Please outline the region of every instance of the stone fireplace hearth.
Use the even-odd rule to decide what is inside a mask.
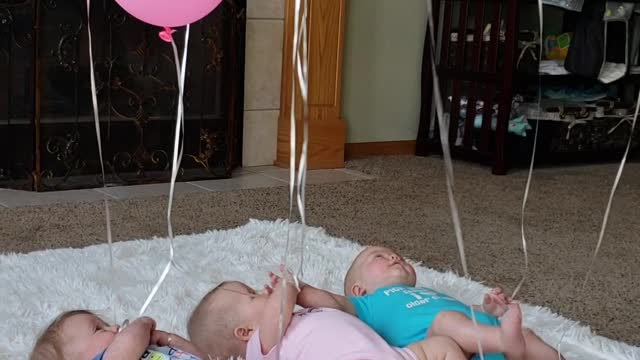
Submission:
[[[245,73],[243,151],[242,166],[272,165],[276,157],[277,137],[281,82],[285,0],[247,0],[246,50]]]

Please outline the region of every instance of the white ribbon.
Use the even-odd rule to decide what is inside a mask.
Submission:
[[[179,92],[178,97],[178,107],[176,116],[176,120],[171,180],[167,213],[167,222],[169,239],[169,260],[159,278],[144,303],[139,312],[139,316],[143,315],[167,276],[174,262],[175,251],[174,251],[172,222],[171,218],[176,179],[182,157],[184,142],[179,141],[184,134],[184,105],[183,100],[189,37],[190,29],[190,25],[186,25],[185,38],[182,61],[179,59],[177,47],[174,41],[171,42],[175,60]],[[106,187],[106,180],[102,149],[98,107],[93,56],[92,49],[92,37],[90,25],[90,0],[87,0],[87,27],[89,43],[90,76],[93,110],[101,168],[103,182],[103,186]],[[104,197],[107,231],[107,237],[109,248],[110,269],[113,278],[114,272],[113,253],[111,223],[109,203],[105,192]],[[114,307],[114,321],[117,321]],[[113,303],[113,294],[111,303]]]
[[[295,237],[296,230],[292,228],[293,216],[294,194],[301,223],[299,239],[300,239],[300,262],[296,273],[293,277],[297,287],[298,278],[303,276],[306,222],[305,207],[305,195],[307,168],[308,146],[308,35],[307,29],[308,7],[308,0],[295,0],[293,46],[291,59],[294,76],[291,86],[290,111],[290,153],[289,166],[290,170],[289,183],[289,218],[285,251],[283,259],[284,268],[287,269],[287,264],[292,237]],[[297,134],[296,129],[295,82],[297,78],[302,100],[303,126],[302,146],[296,175],[296,152]],[[286,300],[284,291],[282,291],[279,325],[279,335],[281,340],[284,333],[284,315]],[[287,276],[282,275],[282,284],[283,290],[287,285]],[[278,360],[280,356],[280,341],[276,352]]]
[[[528,175],[525,187],[521,209],[521,216],[520,220],[521,226],[521,239],[525,264],[522,277],[518,284],[512,293],[511,297],[515,298],[526,280],[529,272],[529,264],[527,240],[525,233],[525,219],[526,207],[528,200],[532,178],[536,152],[540,122],[538,119],[536,126],[534,135],[532,152]],[[539,24],[539,33],[542,34],[543,28],[543,5],[542,0],[538,0]],[[542,90],[541,78],[539,74],[538,99],[538,107],[541,108]],[[543,44],[542,35],[539,38],[540,43],[539,58],[542,59],[543,51]]]
[[[172,39],[171,43],[175,61],[178,84],[178,106],[175,127],[171,178],[167,214],[168,239],[169,243],[169,260],[160,276],[139,312],[139,316],[143,315],[159,289],[165,280],[174,263],[175,252],[174,250],[172,220],[172,210],[176,179],[178,174],[183,152],[183,147],[184,139],[181,144],[180,138],[184,131],[184,105],[183,101],[187,59],[190,30],[190,24],[186,28],[182,60],[180,61],[176,44]]]
[[[448,124],[445,122],[442,98],[439,85],[439,79],[437,71],[435,54],[436,54],[435,44],[432,0],[427,0],[427,12],[428,32],[430,37],[429,46],[431,46],[430,52],[432,59],[431,64],[431,68],[433,80],[433,96],[438,120],[440,140],[443,153],[447,193],[450,206],[453,225],[457,244],[464,275],[467,279],[469,276],[464,246],[464,242],[461,224],[456,200],[454,194],[454,178],[453,167],[448,136]],[[484,360],[483,350],[480,340],[480,333],[477,332],[478,337],[477,342],[479,359]],[[471,318],[477,329],[477,323],[474,308],[470,306]]]
[[[95,77],[94,62],[92,48],[92,36],[90,22],[90,4],[91,0],[86,0],[87,14],[87,30],[89,46],[88,45],[89,55],[90,77],[91,94],[93,115],[94,119],[99,156],[103,184],[103,188],[106,188],[106,179],[105,170],[101,140],[101,132],[99,118],[99,110],[97,98],[97,91]],[[105,209],[105,214],[107,237],[109,252],[109,271],[111,274],[112,286],[112,290],[110,303],[114,305],[113,312],[113,320],[117,322],[116,308],[113,299],[113,294],[114,260],[113,251],[111,223],[110,208],[107,194],[103,191],[103,198]]]
[[[598,238],[598,241],[590,262],[583,284],[583,291],[586,286],[589,279],[589,276],[593,269],[594,265],[596,259],[602,244],[607,225],[614,196],[619,184],[627,159],[632,142],[640,110],[640,91],[636,102],[636,109],[631,126],[629,138],[626,146],[625,151],[618,169],[613,185],[611,189],[601,227]]]
[[[306,225],[305,204],[305,196],[308,153],[308,79],[308,38],[307,27],[308,5],[306,0],[302,9],[301,29],[298,40],[302,46],[302,54],[297,53],[297,73],[301,91],[303,114],[303,140],[299,163],[297,185],[297,202],[300,219],[302,224],[300,238],[300,261],[297,273],[297,277],[303,277],[304,261],[304,250]]]
[[[434,28],[432,12],[432,0],[427,0],[427,12],[429,31],[432,61],[433,88],[435,100],[436,110],[438,120],[440,140],[443,152],[447,192],[450,205],[453,224],[464,276],[468,278],[468,270],[464,246],[464,242],[458,209],[454,194],[454,176],[448,136],[448,127],[444,118],[443,104],[439,86],[439,79],[435,63],[436,60],[434,56],[435,52],[433,47],[435,43],[434,34]]]

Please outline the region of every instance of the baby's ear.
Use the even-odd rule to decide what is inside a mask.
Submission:
[[[248,342],[252,335],[254,331],[254,329],[247,327],[238,327],[234,329],[234,336],[240,340],[245,341],[243,342]]]
[[[361,285],[358,282],[351,287],[349,296],[350,295],[351,296],[357,297],[366,295],[367,293],[366,289]]]

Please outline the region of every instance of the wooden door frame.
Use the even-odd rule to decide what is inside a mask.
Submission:
[[[342,67],[346,6],[346,0],[309,0],[308,24],[309,66],[309,138],[308,169],[341,168],[345,166],[344,160],[346,137],[346,126],[341,113]],[[277,154],[274,165],[289,168],[290,159],[290,115],[291,91],[294,81],[292,58],[294,24],[295,0],[285,0],[284,34],[281,89],[280,112],[278,123]],[[301,145],[302,122],[300,93],[296,90],[296,119],[298,156]]]

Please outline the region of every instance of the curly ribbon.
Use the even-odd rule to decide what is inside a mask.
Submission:
[[[171,43],[174,55],[179,90],[174,143],[171,180],[167,216],[167,222],[169,239],[169,260],[159,278],[139,311],[139,316],[143,315],[167,276],[174,262],[175,253],[173,239],[174,238],[171,218],[176,179],[182,157],[184,143],[180,141],[184,134],[184,106],[183,99],[190,26],[186,25],[185,38],[182,61],[180,61],[177,48],[172,36],[175,30],[170,28],[166,28],[158,34],[162,40]],[[89,45],[90,76],[92,99],[92,104],[103,183],[103,187],[106,187],[106,180],[101,139],[97,94],[92,46],[92,36],[90,24],[90,0],[87,0],[87,28]],[[110,210],[107,196],[104,192],[104,198],[107,232],[107,237],[109,248],[110,270],[113,278],[114,265],[113,260],[113,249]],[[124,320],[121,330],[128,324],[128,320]],[[114,321],[117,321],[114,307]],[[113,293],[111,302],[113,304]]]
[[[452,219],[462,267],[464,276],[468,277],[468,269],[464,246],[464,242],[458,208],[454,193],[454,178],[453,167],[448,136],[447,132],[443,130],[448,128],[444,118],[444,112],[442,98],[439,85],[439,78],[436,67],[435,49],[433,47],[435,42],[434,33],[434,27],[432,11],[432,0],[427,0],[427,12],[431,50],[432,62],[433,90],[437,116],[440,129],[439,133],[443,154],[446,182],[447,191],[451,212]]]
[[[162,40],[170,42],[172,46],[176,68],[179,94],[178,95],[178,105],[175,128],[171,179],[168,204],[167,213],[167,219],[169,250],[169,259],[164,269],[140,310],[139,316],[143,315],[159,289],[165,280],[174,263],[175,254],[173,241],[174,235],[172,225],[172,211],[175,185],[183,153],[183,142],[180,141],[183,136],[184,130],[184,105],[183,101],[189,38],[190,32],[190,24],[186,28],[182,60],[180,60],[177,47],[173,39],[172,35],[175,30],[167,28],[159,34]]]
[[[284,268],[287,269],[287,264],[292,237],[296,237],[291,234],[296,232],[292,225],[293,219],[294,193],[301,224],[299,239],[301,244],[300,255],[300,261],[297,273],[293,278],[297,285],[298,278],[303,277],[306,220],[305,209],[305,195],[307,168],[308,146],[308,42],[307,26],[308,10],[308,0],[295,0],[293,44],[291,63],[293,71],[296,76],[302,99],[303,127],[302,145],[298,170],[296,175],[296,144],[297,143],[295,93],[296,88],[294,80],[291,87],[290,122],[290,157],[289,166],[290,170],[289,183],[289,218],[285,251],[283,259]],[[279,323],[279,335],[281,340],[284,333],[283,322],[286,301],[283,290],[282,294]],[[283,276],[281,285],[284,289],[287,285],[287,276]],[[276,352],[278,360],[280,356],[280,341]]]
[[[525,233],[525,219],[526,207],[528,200],[533,173],[537,144],[540,122],[538,121],[535,129],[532,152],[528,175],[525,187],[521,209],[521,215],[520,219],[521,229],[521,239],[525,264],[522,277],[521,279],[512,293],[511,297],[515,299],[518,293],[527,279],[529,271],[529,262],[527,241]],[[543,51],[543,42],[542,38],[543,24],[543,5],[542,0],[538,0],[539,24],[539,39],[540,43],[539,54],[539,59],[542,59]],[[539,76],[538,97],[538,107],[541,107],[542,93],[541,75]]]
[[[308,136],[308,73],[307,20],[307,0],[296,0],[294,20],[294,40],[292,58],[292,67],[297,78],[302,100],[303,124],[302,145],[300,157],[296,172],[296,161],[297,125],[295,115],[296,106],[295,95],[296,84],[292,83],[291,96],[290,135],[290,175],[289,190],[290,194],[289,209],[289,225],[284,260],[287,261],[291,237],[294,203],[294,197],[302,225],[301,236],[301,242],[304,243],[304,237],[306,221],[305,208],[305,192],[307,168]],[[298,273],[299,277],[303,271],[303,264],[304,246],[302,246],[301,260],[299,266]]]
[[[623,157],[620,164],[609,196],[607,205],[600,230],[597,244],[593,254],[582,286],[583,290],[585,289],[591,273],[594,267],[596,259],[602,244],[607,225],[614,196],[617,190],[627,159],[632,142],[635,129],[640,111],[640,90],[636,102],[636,108],[632,123],[631,124],[630,134]]]
[[[302,100],[303,116],[303,139],[298,171],[297,188],[297,202],[300,219],[302,225],[301,229],[300,240],[301,244],[300,251],[300,261],[296,279],[297,282],[297,277],[303,277],[304,269],[304,250],[306,223],[305,206],[305,195],[307,168],[308,150],[308,88],[308,47],[307,20],[308,4],[305,0],[303,8],[301,23],[301,29],[298,40],[301,44],[302,54],[297,53],[297,72]]]
[[[433,81],[433,93],[438,123],[440,129],[439,133],[443,156],[447,191],[454,230],[464,276],[469,279],[462,229],[456,200],[454,194],[454,178],[453,167],[448,136],[448,132],[443,130],[448,129],[444,116],[444,109],[439,84],[439,78],[436,66],[437,62],[435,44],[433,12],[432,0],[427,0],[427,13],[428,33],[430,37],[429,41],[431,61],[431,69]],[[478,337],[477,342],[479,359],[484,360],[483,350],[480,340],[480,333],[477,332]],[[477,329],[477,323],[474,308],[470,306],[471,318]]]
[[[628,155],[633,139],[639,114],[640,114],[640,92],[639,90],[636,102],[636,107],[631,126],[629,138],[612,186],[603,218],[596,246],[592,255],[580,291],[584,294],[588,283],[589,277],[595,266],[595,262],[603,242],[614,197],[618,187],[624,168],[626,164]],[[562,360],[560,349],[564,337],[569,329],[564,330],[557,345],[558,353],[558,359]]]
[[[97,90],[95,78],[94,61],[92,47],[92,39],[90,15],[90,6],[91,0],[86,0],[87,18],[87,27],[89,59],[90,73],[90,80],[92,107],[96,133],[96,137],[101,168],[101,173],[103,185],[103,189],[107,187],[101,139],[101,133],[99,117],[99,110],[97,98]],[[109,252],[109,267],[112,281],[114,277],[114,265],[113,246],[111,224],[110,208],[107,194],[103,191],[103,198],[105,209],[105,214],[107,237]],[[113,312],[113,318],[116,323],[117,320],[116,308],[113,299],[113,290],[110,296],[110,303],[114,305]],[[114,287],[112,283],[112,291]]]

